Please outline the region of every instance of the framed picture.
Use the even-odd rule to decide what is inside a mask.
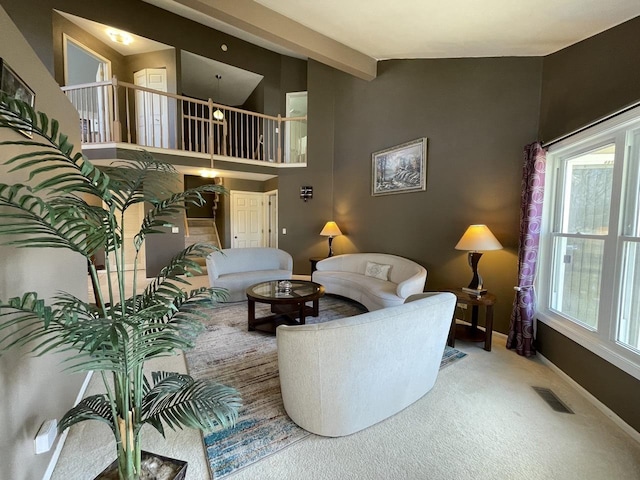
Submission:
[[[372,196],[421,191],[426,191],[427,149],[427,138],[421,138],[416,140],[373,153],[372,158]]]
[[[22,101],[33,107],[35,106],[35,93],[17,74],[6,62],[4,59],[0,58],[0,90],[8,96]],[[27,131],[21,131],[25,136],[31,137],[31,133]]]

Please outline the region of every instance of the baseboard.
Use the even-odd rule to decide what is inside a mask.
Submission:
[[[66,429],[57,441],[56,447],[49,462],[47,469],[44,474],[42,480],[50,480],[59,459],[60,455],[68,434],[69,429]],[[74,407],[83,399],[93,374],[93,371],[88,372],[77,396],[74,402]]]
[[[609,418],[620,428],[637,442],[640,444],[640,433],[628,424],[615,413],[563,371],[549,360],[538,352],[536,354],[544,364],[557,374],[585,397],[588,401]]]

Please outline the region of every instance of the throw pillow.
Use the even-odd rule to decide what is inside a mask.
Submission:
[[[380,264],[368,261],[366,267],[365,272],[365,276],[373,277],[382,280],[387,281],[389,272],[391,265]]]

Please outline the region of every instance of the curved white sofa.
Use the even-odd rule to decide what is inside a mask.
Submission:
[[[249,286],[264,281],[284,279],[290,279],[292,275],[293,260],[290,254],[282,250],[274,248],[239,248],[223,249],[212,253],[206,257],[207,272],[209,277],[210,285],[214,287],[227,289],[230,297],[225,301],[232,302],[246,300],[246,290]]]
[[[335,256],[319,261],[316,266],[317,270],[312,275],[313,281],[322,284],[325,288],[325,292],[340,295],[359,302],[371,311],[404,303],[405,299],[411,295],[423,292],[427,275],[426,269],[420,265],[408,259],[394,255],[379,253],[355,253]],[[381,279],[366,275],[368,262],[380,265],[389,266],[387,280]]]
[[[284,406],[287,413],[296,424],[313,433],[331,437],[349,435],[390,417],[424,396],[435,385],[457,298],[451,293],[423,293],[409,298],[405,304],[355,316],[317,324],[294,326],[278,326],[277,331],[277,345],[280,382]]]

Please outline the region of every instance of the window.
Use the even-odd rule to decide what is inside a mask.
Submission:
[[[539,319],[640,379],[640,109],[635,109],[549,147],[547,157],[547,175],[541,244],[540,273],[537,283]]]

